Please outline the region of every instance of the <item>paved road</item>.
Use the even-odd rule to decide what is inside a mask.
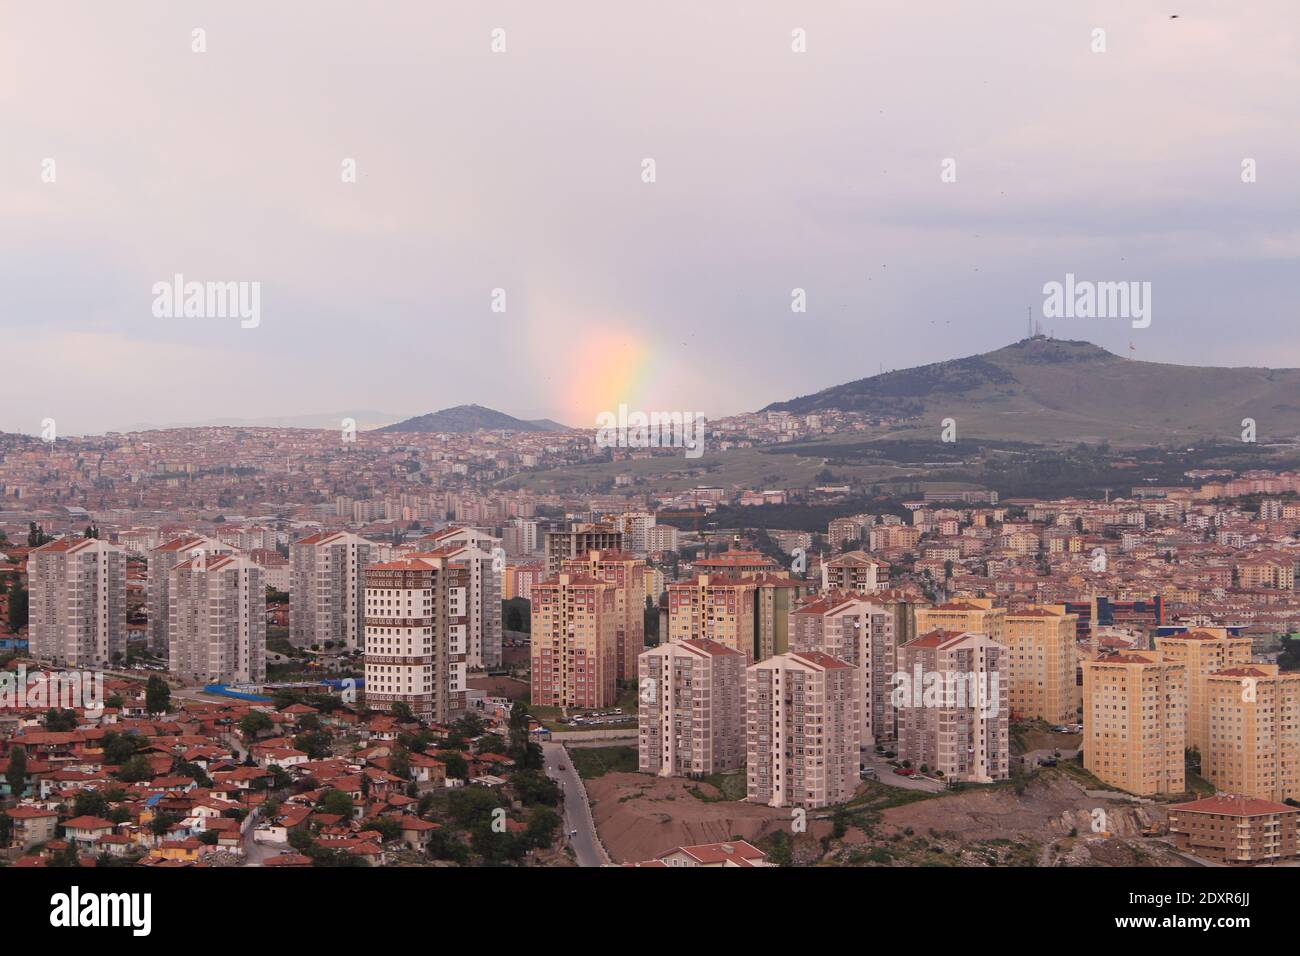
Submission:
[[[259,844],[255,842],[254,837],[259,821],[255,821],[248,826],[243,838],[244,861],[242,865],[253,867],[264,866],[267,858],[273,857],[291,849],[287,844]]]
[[[945,788],[944,784],[937,781],[909,776],[898,775],[893,772],[894,768],[884,759],[872,752],[867,752],[862,755],[863,761],[867,767],[875,769],[877,775],[875,779],[882,784],[903,789],[916,790],[928,792],[942,792]]]
[[[1052,758],[1059,753],[1059,760],[1074,760],[1079,750],[1075,749],[1049,748],[1051,749],[1042,749],[1026,752],[1024,756],[1027,765],[1031,767],[1037,766],[1040,759]]]
[[[563,796],[563,817],[566,836],[574,850],[576,859],[580,866],[591,867],[604,865],[606,859],[597,842],[595,827],[587,802],[584,798],[580,779],[563,745],[545,741],[542,745],[546,774],[561,785]]]

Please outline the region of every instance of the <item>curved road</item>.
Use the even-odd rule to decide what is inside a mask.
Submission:
[[[542,745],[546,775],[560,784],[563,800],[563,818],[566,837],[573,848],[579,866],[594,867],[605,865],[607,859],[597,840],[595,827],[579,776],[574,768],[567,752],[562,744],[545,741]]]

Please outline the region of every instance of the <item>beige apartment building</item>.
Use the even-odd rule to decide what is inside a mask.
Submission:
[[[862,691],[860,671],[851,664],[820,652],[791,652],[751,665],[747,670],[746,750],[747,800],[777,807],[818,808],[849,800],[859,784]]]
[[[1186,666],[1181,662],[1162,660],[1158,652],[1131,651],[1083,662],[1084,735],[1082,744],[1085,768],[1105,783],[1137,795],[1176,794],[1186,791],[1184,753],[1186,730],[1187,698]]]
[[[755,581],[705,573],[697,575],[693,581],[667,584],[668,602],[668,639],[672,641],[700,638],[712,640],[745,653],[750,662],[754,657],[755,627]]]
[[[366,539],[348,532],[329,532],[311,535],[290,545],[290,640],[297,647],[317,646],[323,649],[328,642],[336,651],[361,649],[364,635],[365,569],[371,563],[373,544]]]
[[[616,608],[616,649],[617,678],[627,682],[636,678],[638,667],[638,658],[645,648],[644,633],[644,618],[646,595],[645,561],[625,552],[591,551],[582,556],[562,562],[562,570],[566,573],[590,577],[607,582],[615,588]]]
[[[217,555],[238,553],[240,548],[214,538],[193,534],[184,534],[162,543],[147,553],[146,601],[148,642],[150,651],[159,655],[168,655],[170,647],[170,631],[169,622],[170,604],[169,589],[172,571],[177,565],[190,560],[199,552]]]
[[[266,616],[264,569],[243,556],[200,552],[171,568],[168,590],[169,672],[183,680],[242,684],[261,683],[265,678]]]
[[[790,615],[802,596],[814,592],[813,582],[767,574],[760,574],[747,579],[754,587],[755,613],[755,633],[754,660],[761,660],[790,650]]]
[[[1010,707],[1013,720],[1039,719],[1053,725],[1076,722],[1080,697],[1076,679],[1077,658],[1076,647],[1077,615],[1066,613],[1064,605],[1033,605],[1006,612],[1003,642],[1008,650]]]
[[[446,722],[465,710],[467,625],[469,569],[442,555],[434,554],[373,565],[365,570],[364,660],[366,705],[373,710],[391,711],[398,702],[407,705],[414,714],[435,722]]]
[[[1255,664],[1232,668],[1210,675],[1206,681],[1206,704],[1209,718],[1208,749],[1202,752],[1202,775],[1220,791],[1271,801],[1300,799],[1300,673],[1281,673],[1275,664]]]
[[[891,699],[898,712],[898,758],[943,774],[946,779],[984,783],[1008,778],[1010,770],[1009,711],[1007,695],[1008,649],[984,634],[971,632],[929,631],[899,648],[899,678]]]
[[[868,593],[880,590],[888,586],[888,565],[859,550],[846,553],[821,563],[823,590],[854,591]]]
[[[745,657],[741,652],[707,639],[695,639],[661,644],[640,654],[639,771],[665,776],[702,775],[739,769],[744,764],[746,752],[746,700]]]
[[[1237,565],[1238,585],[1245,589],[1268,588],[1286,590],[1294,590],[1294,580],[1295,563],[1289,560],[1274,558],[1244,561]]]
[[[531,702],[535,705],[572,709],[597,709],[612,706],[617,698],[617,630],[619,617],[615,586],[593,577],[563,573],[533,587],[531,624]]]
[[[1173,636],[1163,636],[1155,638],[1155,645],[1163,660],[1182,664],[1185,668],[1187,688],[1187,712],[1185,734],[1185,745],[1205,754],[1208,746],[1209,724],[1206,683],[1209,675],[1230,668],[1251,664],[1252,640],[1246,637],[1232,637],[1225,628],[1203,627]]]
[[[1007,609],[994,607],[991,598],[960,597],[941,605],[916,609],[917,634],[924,634],[938,630],[963,633],[967,632],[982,633],[999,643],[1003,643]]]
[[[1168,813],[1169,828],[1178,849],[1227,865],[1273,864],[1300,857],[1300,807],[1228,793],[1170,806]]]
[[[31,551],[28,556],[29,644],[31,655],[41,661],[79,668],[99,668],[123,662],[126,654],[126,550],[116,545],[94,538],[63,537]]]

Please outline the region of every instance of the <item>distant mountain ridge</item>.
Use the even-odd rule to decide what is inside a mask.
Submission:
[[[784,411],[800,414],[836,409],[918,420],[917,429],[937,429],[941,418],[954,417],[959,433],[996,437],[1071,440],[1149,440],[1175,436],[1240,437],[1244,417],[1257,421],[1260,442],[1300,436],[1300,369],[1239,368],[1184,366],[1125,359],[1091,343],[1035,336],[984,354],[880,374],[766,406],[762,411]]]
[[[374,430],[380,432],[436,433],[465,433],[480,430],[506,430],[526,432],[554,432],[570,430],[566,426],[548,419],[534,420],[522,420],[501,412],[475,404],[455,406],[438,411],[406,419]]]

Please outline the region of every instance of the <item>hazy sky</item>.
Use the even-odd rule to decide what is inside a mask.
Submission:
[[[834,2],[830,0],[589,0],[313,2],[61,2],[6,3],[0,13],[0,429],[34,432],[51,416],[65,435],[154,423],[379,409],[406,416],[465,402],[591,427],[597,411],[618,405],[729,414],[889,369],[990,350],[1022,337],[1046,282],[1065,277],[1152,282],[1152,326],[1134,331],[1124,319],[1055,320],[1050,331],[1151,360],[1196,364],[1300,366],[1300,5],[1293,0],[1132,2]],[[245,330],[235,318],[155,318],[152,285],[179,272],[188,280],[261,282],[261,325]],[[807,289],[808,313],[791,313],[792,288]],[[1242,183],[1242,159],[1256,160],[1258,182]],[[492,289],[506,289],[506,313],[490,310]],[[941,162],[956,159],[957,182],[941,182]],[[792,53],[792,30],[806,30],[807,53]],[[356,159],[358,182],[341,182],[344,159]],[[492,29],[505,29],[506,53],[491,52]],[[206,53],[192,53],[193,29],[206,30]],[[1105,29],[1106,53],[1091,52],[1095,27]],[[641,181],[645,157],[655,159],[657,182]],[[43,160],[54,159],[56,182],[42,182]]]

